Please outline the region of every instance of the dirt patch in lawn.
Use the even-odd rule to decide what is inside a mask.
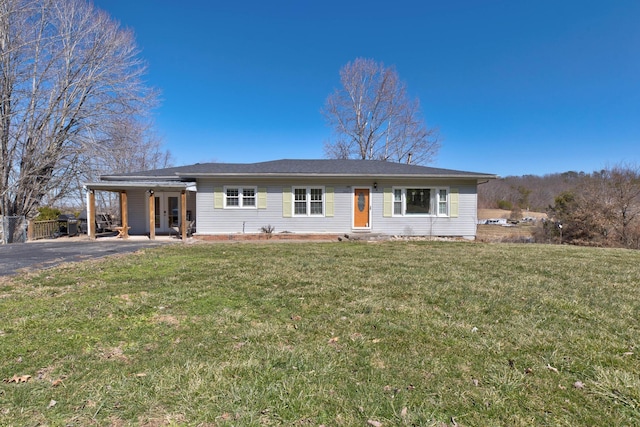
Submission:
[[[534,232],[537,226],[533,225],[519,225],[511,226],[489,225],[478,225],[476,240],[480,242],[521,242],[523,243],[534,242]]]

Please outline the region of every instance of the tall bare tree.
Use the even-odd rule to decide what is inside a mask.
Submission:
[[[105,131],[100,145],[95,145],[89,150],[83,154],[80,160],[82,164],[81,170],[76,175],[75,189],[70,194],[68,202],[76,206],[84,206],[85,202],[83,187],[84,183],[95,180],[100,175],[148,170],[168,167],[172,165],[172,157],[170,152],[162,148],[161,141],[153,131],[152,123],[145,120],[124,117],[113,123],[105,123],[104,127]],[[113,214],[117,214],[119,204],[117,195],[113,193],[101,192],[95,195],[97,204],[102,210]]]
[[[593,180],[600,184],[596,188],[601,189],[600,193],[593,191],[603,202],[603,214],[609,219],[610,229],[610,237],[623,247],[633,247],[640,236],[634,235],[634,230],[638,230],[636,225],[640,218],[640,167],[636,165],[618,165],[605,169],[599,175],[594,174]]]
[[[73,181],[69,183],[69,190],[64,200],[58,202],[63,206],[84,207],[86,201],[83,188],[84,183],[94,181],[101,175],[131,172],[163,168],[171,166],[173,161],[171,153],[162,147],[162,142],[153,131],[152,123],[141,118],[120,117],[117,121],[110,123],[103,123],[103,133],[100,138],[100,144],[92,144],[78,157]],[[115,194],[101,192],[96,195],[97,205],[106,212],[117,213],[118,199]]]
[[[407,93],[406,85],[393,67],[388,67],[371,59],[358,58],[343,67],[340,71],[341,88],[334,91],[327,99],[322,112],[328,124],[333,129],[334,139],[325,143],[325,154],[330,158],[346,158],[371,159],[418,164],[427,164],[433,161],[440,147],[437,130],[428,128],[423,120],[418,99],[411,99]]]
[[[113,145],[114,125],[145,119],[156,98],[154,92],[145,86],[142,79],[146,67],[139,57],[132,32],[123,29],[105,13],[84,0],[0,0],[0,154],[0,214],[32,216],[42,203],[51,203],[67,195],[81,173],[87,173],[87,158],[103,149],[127,158],[130,154],[126,149],[119,150]]]

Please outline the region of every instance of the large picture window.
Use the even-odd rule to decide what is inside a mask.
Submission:
[[[320,187],[293,187],[293,216],[324,216],[324,188]]]
[[[225,208],[256,208],[256,187],[225,187],[224,192]]]
[[[449,216],[449,210],[448,189],[444,188],[432,188],[409,187],[405,188],[393,188],[393,216],[408,216],[412,215],[433,216]]]
[[[405,190],[405,214],[409,215],[414,214],[423,214],[427,215],[433,213],[431,206],[431,190],[427,188],[409,188]]]

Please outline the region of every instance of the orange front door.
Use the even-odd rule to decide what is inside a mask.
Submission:
[[[354,189],[354,228],[365,228],[369,227],[369,189]]]

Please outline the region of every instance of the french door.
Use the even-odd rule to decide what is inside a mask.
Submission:
[[[156,193],[155,200],[155,207],[154,218],[156,233],[170,233],[173,231],[172,227],[179,227],[180,221],[180,200],[179,193]]]

